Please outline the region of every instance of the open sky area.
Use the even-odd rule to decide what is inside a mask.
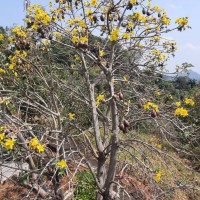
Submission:
[[[172,20],[173,23],[177,18],[182,17],[189,16],[189,25],[193,28],[182,32],[175,31],[167,34],[167,37],[176,41],[178,45],[178,50],[175,57],[171,59],[168,63],[168,69],[173,70],[176,64],[181,64],[184,62],[192,63],[195,67],[191,69],[199,73],[200,73],[200,63],[199,65],[200,57],[200,27],[199,23],[200,15],[200,0],[152,0],[152,5],[158,5],[166,9],[168,15]],[[1,1],[0,12],[0,26],[6,26],[10,27],[14,24],[24,24],[23,19],[25,16],[24,4],[24,0],[7,0]],[[31,3],[41,3],[44,7],[48,7],[48,0],[30,0]]]

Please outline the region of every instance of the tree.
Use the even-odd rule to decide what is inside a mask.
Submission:
[[[180,118],[188,116],[188,111],[182,107],[171,106],[173,99],[168,95],[164,105],[157,87],[152,82],[159,78],[160,71],[162,71],[169,56],[175,52],[176,43],[162,38],[162,34],[175,30],[181,31],[188,27],[188,17],[176,19],[177,26],[169,28],[171,21],[164,9],[151,5],[150,1],[139,0],[121,1],[101,1],[91,0],[90,2],[57,0],[49,3],[50,9],[49,13],[39,5],[32,5],[27,9],[26,26],[17,26],[12,29],[7,42],[3,45],[10,53],[7,62],[3,64],[2,100],[1,104],[2,132],[2,146],[11,153],[12,149],[19,160],[21,155],[27,158],[32,173],[37,175],[33,179],[37,185],[41,196],[46,197],[47,193],[42,188],[43,184],[42,177],[52,176],[51,180],[54,186],[55,195],[57,199],[63,198],[67,195],[60,183],[62,173],[72,173],[66,163],[72,163],[78,168],[83,163],[87,166],[95,181],[97,192],[96,199],[121,199],[122,195],[131,195],[117,179],[120,170],[128,170],[125,160],[120,161],[122,152],[126,153],[138,162],[138,166],[143,166],[147,173],[156,174],[153,187],[158,189],[155,183],[160,181],[161,172],[153,170],[143,161],[144,153],[137,151],[136,144],[159,153],[159,150],[131,135],[131,129],[142,122],[148,126],[152,123],[158,127],[161,134],[172,136],[168,127],[164,126],[164,121],[174,126],[180,131],[187,129],[193,130],[191,126],[186,126]],[[68,186],[73,182],[73,178],[69,180]]]

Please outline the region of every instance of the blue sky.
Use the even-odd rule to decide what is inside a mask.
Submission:
[[[178,47],[175,58],[172,58],[168,63],[168,67],[170,70],[174,69],[175,65],[185,62],[192,63],[195,67],[192,69],[200,73],[200,35],[199,37],[200,31],[200,27],[199,23],[200,15],[200,0],[152,0],[152,5],[158,5],[166,9],[169,17],[174,21],[179,17],[189,16],[189,25],[193,28],[182,32],[175,31],[167,34],[167,38],[168,37],[177,41]],[[21,20],[25,17],[24,4],[24,0],[2,0],[0,8],[0,26],[6,26],[10,27],[14,24],[23,24],[23,20]],[[33,3],[40,3],[46,7],[48,4],[48,0],[29,0]]]

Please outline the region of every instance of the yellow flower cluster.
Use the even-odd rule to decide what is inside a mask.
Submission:
[[[96,105],[98,106],[100,103],[105,97],[103,94],[99,94],[96,99]]]
[[[51,21],[51,18],[47,12],[45,12],[41,5],[37,4],[33,4],[35,5],[31,5],[28,9],[27,11],[28,13],[28,18],[26,20],[27,23],[29,23],[33,22],[33,24],[31,28],[35,30],[37,30],[39,26],[39,24],[49,25]]]
[[[153,108],[156,112],[160,111],[158,109],[158,106],[155,104],[151,102],[147,102],[147,103],[143,105],[143,108],[146,110],[151,109],[149,108]]]
[[[0,73],[4,73],[5,75],[6,71],[4,69],[0,68]]]
[[[174,22],[177,23],[179,26],[183,27],[188,25],[188,17],[184,17],[186,18],[179,18]]]
[[[160,12],[162,10],[159,6],[155,5],[153,8],[154,11],[156,12]]]
[[[24,60],[27,56],[27,52],[26,51],[22,51],[16,50],[14,53],[14,55],[10,55],[8,58],[10,61],[9,68],[10,70],[14,70],[15,67],[21,64],[22,64],[23,58]]]
[[[127,33],[123,33],[122,37],[124,38],[122,39],[127,39],[125,40],[130,39],[130,35]]]
[[[195,103],[192,99],[186,98],[185,97],[184,103],[188,105],[193,106],[195,105]]]
[[[171,21],[167,16],[166,13],[163,13],[162,17],[161,20],[162,18],[162,23],[165,25],[169,25]]]
[[[158,61],[162,61],[166,60],[167,57],[166,54],[161,53],[158,49],[154,49],[153,52],[157,57]]]
[[[91,0],[90,3],[90,5],[94,7],[97,6],[98,2],[97,0]]]
[[[138,1],[136,0],[130,0],[131,5],[132,4],[134,4]]]
[[[160,181],[162,174],[161,170],[160,172],[159,170],[154,177],[154,179],[156,182],[157,183]]]
[[[15,139],[13,138],[8,138],[10,139],[6,139],[3,145],[5,146],[3,147],[7,150],[12,150],[14,146],[15,142]]]
[[[27,35],[23,27],[21,26],[16,26],[16,27],[11,30],[11,31],[17,35],[18,37],[22,37],[23,38],[27,37]]]
[[[181,106],[181,102],[175,102],[175,104],[178,108],[179,107]]]
[[[140,22],[146,22],[146,20],[147,20],[145,16],[144,16],[139,12],[135,12],[133,17],[135,17],[133,18]]]
[[[112,32],[111,33],[110,37],[110,41],[115,41],[119,38],[119,34],[120,32],[119,28],[114,28]]]
[[[15,144],[15,139],[13,138],[6,138],[5,135],[4,131],[6,130],[6,126],[1,126],[0,129],[0,145],[1,145],[7,150],[12,150]]]
[[[67,164],[65,160],[63,159],[57,162],[57,166],[62,169],[66,168]]]
[[[4,39],[4,35],[2,34],[0,34],[0,41]]]
[[[37,138],[32,138],[29,142],[29,147],[31,150],[35,150],[39,153],[45,152],[44,151],[45,149],[44,148],[45,144],[40,144]]]
[[[8,105],[10,102],[11,101],[10,98],[6,97],[1,97],[0,100],[0,104],[3,104]],[[1,130],[0,129],[0,131],[1,131]]]
[[[174,116],[180,116],[184,117],[188,116],[188,111],[182,107],[178,108],[177,108],[174,113]]]
[[[74,119],[75,114],[70,112],[71,113],[68,113],[69,120],[70,119]]]
[[[104,50],[100,50],[99,53],[100,57],[103,57],[105,54]]]
[[[155,91],[154,93],[159,96],[160,96],[161,92],[160,94],[160,91]]]

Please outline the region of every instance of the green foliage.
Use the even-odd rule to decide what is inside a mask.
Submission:
[[[77,187],[75,189],[75,193],[74,191],[75,196],[75,200],[94,200],[96,195],[96,189],[95,182],[91,173],[87,171],[82,171],[77,174]]]

